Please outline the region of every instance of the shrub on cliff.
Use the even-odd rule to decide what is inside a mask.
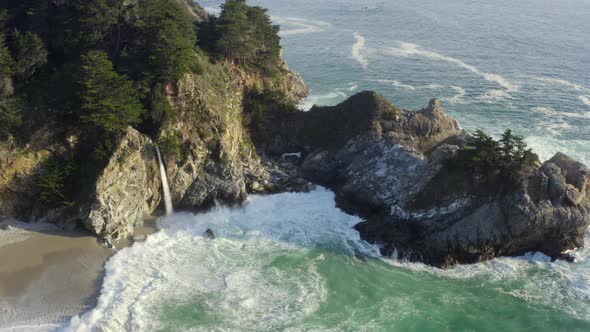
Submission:
[[[56,157],[50,157],[41,164],[42,171],[37,181],[37,186],[39,189],[39,197],[41,202],[48,208],[53,208],[67,206],[72,206],[74,203],[66,197],[65,188],[66,179],[71,175],[74,170],[74,162],[70,159],[63,159]]]
[[[4,139],[9,135],[14,133],[17,128],[22,124],[21,107],[21,103],[16,99],[9,99],[0,101],[0,140]]]
[[[473,138],[460,153],[460,159],[467,167],[475,172],[477,178],[486,181],[495,176],[506,179],[511,182],[517,184],[521,182],[527,169],[534,165],[538,158],[526,145],[522,137],[514,135],[509,128],[502,135],[501,139],[498,141],[489,136],[479,129],[473,134]]]
[[[249,129],[253,140],[258,144],[267,144],[275,135],[280,134],[280,127],[281,123],[285,118],[285,114],[298,112],[296,106],[289,102],[287,97],[281,92],[268,89],[260,90],[252,90],[247,92],[244,99],[244,111],[243,118],[244,126]]]
[[[82,57],[82,90],[81,95],[83,115],[82,120],[108,133],[114,134],[118,134],[122,132],[129,126],[138,124],[140,121],[140,117],[144,110],[142,105],[139,100],[131,81],[126,76],[117,74],[114,70],[113,66],[106,53],[102,51],[91,51]]]

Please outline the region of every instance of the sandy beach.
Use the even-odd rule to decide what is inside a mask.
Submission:
[[[80,314],[94,306],[101,285],[105,262],[120,248],[130,245],[134,241],[128,240],[115,243],[116,249],[109,249],[102,246],[95,237],[83,231],[64,231],[53,225],[40,223],[24,223],[11,220],[0,222],[0,329],[19,330],[26,330],[26,325],[37,324],[58,323],[71,316]],[[143,239],[146,235],[155,232],[155,218],[147,218],[144,226],[137,229],[135,239]],[[17,329],[11,327],[22,326]]]

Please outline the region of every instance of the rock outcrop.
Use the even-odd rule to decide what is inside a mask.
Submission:
[[[160,201],[161,195],[161,181],[158,171],[158,162],[155,153],[155,146],[149,138],[130,128],[120,140],[108,164],[98,177],[92,200],[78,208],[80,212],[77,218],[81,221],[88,230],[102,237],[115,239],[127,237],[132,235],[135,227],[143,224],[144,215],[148,214],[155,210]]]
[[[557,259],[566,250],[582,246],[590,222],[589,171],[584,165],[562,154],[529,171],[524,181],[516,187],[479,183],[462,167],[455,167],[452,162],[471,137],[459,129],[456,121],[446,115],[436,100],[431,101],[427,108],[413,112],[394,110],[377,93],[364,92],[335,107],[314,107],[309,113],[300,115],[295,128],[291,128],[295,141],[307,154],[299,171],[304,178],[328,185],[337,191],[341,206],[351,212],[359,213],[367,219],[357,227],[364,239],[381,244],[383,254],[413,261],[419,261],[438,266],[476,262],[503,255],[519,255],[531,251],[540,251]],[[316,131],[323,126],[326,138],[303,136],[298,134]]]

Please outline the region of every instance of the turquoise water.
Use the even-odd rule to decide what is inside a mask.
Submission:
[[[517,258],[501,258],[484,263],[442,270],[380,258],[376,248],[362,241],[352,227],[360,220],[335,209],[333,193],[323,189],[310,193],[251,197],[246,207],[239,209],[218,209],[202,215],[177,214],[159,222],[162,231],[114,256],[108,263],[103,289],[96,308],[66,324],[65,330],[144,331],[590,331],[590,250],[576,250],[577,263],[552,262],[539,253]],[[480,128],[497,135],[508,126],[523,136],[544,159],[559,150],[590,163],[590,0],[551,0],[489,1],[448,0],[386,1],[356,0],[310,1],[265,0],[249,2],[268,7],[276,22],[281,23],[285,56],[292,68],[300,72],[311,88],[311,96],[300,105],[305,109],[315,103],[332,105],[365,88],[378,90],[400,107],[415,109],[425,106],[431,97],[440,97],[445,108],[468,130]],[[219,237],[209,241],[200,235],[210,227]],[[220,1],[204,1],[204,6],[215,12]]]
[[[541,254],[517,258],[504,258],[485,263],[440,270],[417,264],[406,264],[380,258],[377,249],[361,240],[352,227],[360,219],[345,214],[335,207],[333,192],[321,188],[309,194],[285,194],[251,197],[245,207],[239,209],[219,208],[203,215],[178,214],[159,221],[160,231],[143,242],[121,251],[107,263],[103,289],[96,308],[70,322],[65,330],[76,331],[374,331],[590,331],[590,253],[587,249],[573,253],[580,259],[577,263],[551,262]],[[201,236],[207,228],[213,229],[218,237],[213,241]]]

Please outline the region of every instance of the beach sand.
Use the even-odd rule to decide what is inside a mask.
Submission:
[[[107,249],[100,245],[96,238],[83,231],[64,231],[53,225],[40,223],[36,224],[13,221],[0,222],[0,329],[18,326],[61,322],[71,316],[80,314],[94,306],[99,293],[104,272],[104,264],[117,249]],[[135,239],[141,239],[155,231],[155,218],[147,218],[144,226],[137,229]],[[133,241],[120,241],[114,244],[118,248],[131,245]],[[14,330],[27,330],[25,327]]]

